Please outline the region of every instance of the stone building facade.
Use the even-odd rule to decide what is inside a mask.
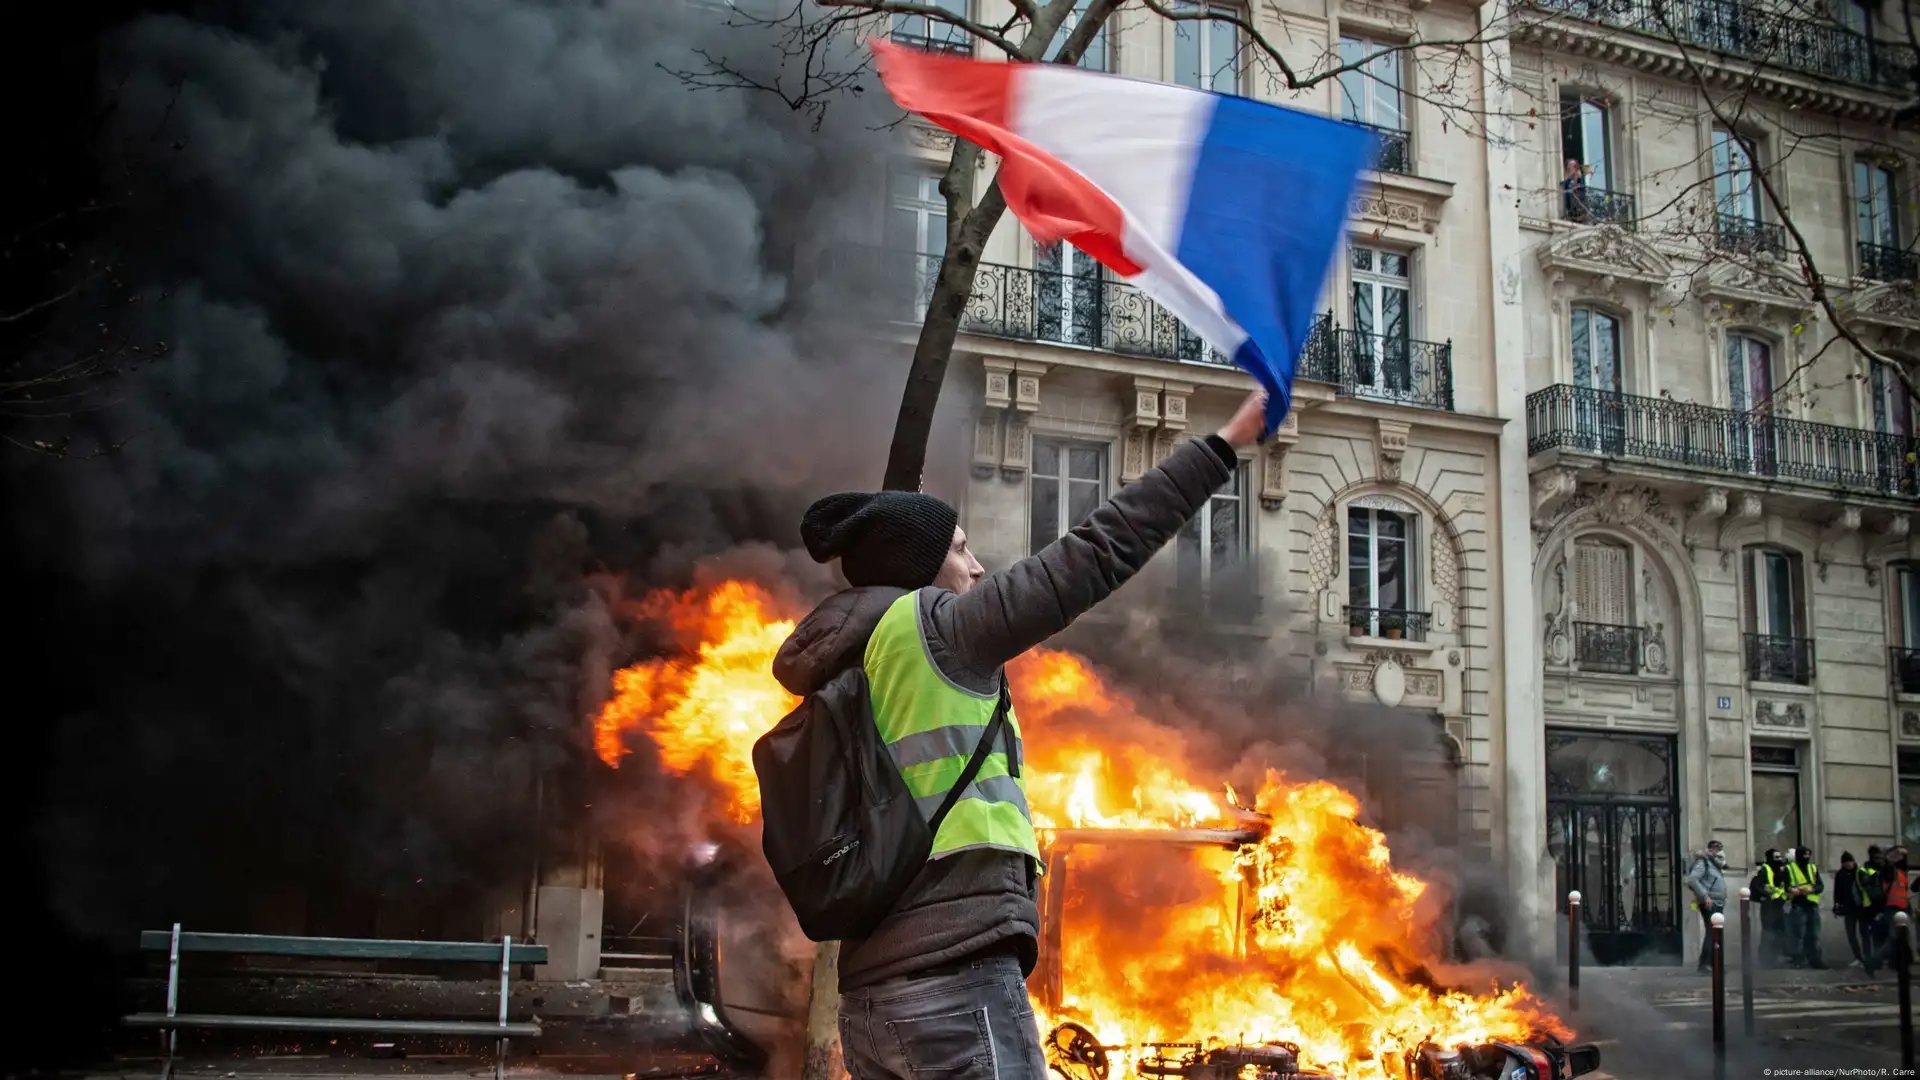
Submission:
[[[1397,708],[1411,729],[1432,731],[1438,769],[1398,790],[1405,815],[1489,858],[1504,857],[1510,830],[1505,765],[1513,612],[1528,620],[1516,640],[1532,642],[1531,604],[1509,605],[1503,566],[1531,561],[1524,528],[1501,530],[1500,520],[1525,514],[1525,451],[1512,426],[1524,397],[1517,366],[1503,383],[1494,363],[1488,167],[1481,141],[1411,91],[1423,74],[1419,55],[1389,52],[1364,79],[1331,80],[1301,95],[1277,96],[1230,25],[1171,24],[1132,4],[1116,15],[1087,63],[1120,73],[1263,97],[1376,126],[1384,152],[1355,199],[1349,237],[1326,286],[1325,314],[1303,359],[1294,412],[1272,445],[1246,458],[1237,480],[1128,592],[1159,599],[1255,654],[1310,667],[1324,688]],[[993,568],[1037,550],[1186,437],[1218,426],[1253,383],[1145,298],[1072,249],[1041,249],[1009,215],[990,242],[958,344],[948,402],[961,401],[969,470],[958,500],[975,551]],[[1375,43],[1472,37],[1481,15],[1468,5],[1262,4],[1238,6],[1304,70]],[[945,223],[937,183],[952,145],[945,133],[913,127],[889,183],[887,249],[924,252],[922,275],[936,265]],[[971,48],[921,20],[898,19],[895,35],[953,49]],[[998,0],[976,0],[971,13],[990,22],[1011,10]]]
[[[1920,543],[1909,536],[1916,491],[1914,404],[1906,379],[1861,354],[1814,297],[1813,274],[1861,340],[1898,362],[1920,343],[1910,216],[1918,142],[1891,132],[1913,57],[1870,5],[1846,5],[1830,22],[1768,14],[1742,3],[1714,3],[1669,26],[1647,5],[1552,2],[1510,40],[1513,113],[1536,118],[1487,150],[1492,174],[1519,197],[1492,239],[1499,301],[1520,319],[1526,382],[1525,423],[1533,554],[1530,576],[1509,583],[1533,598],[1544,757],[1544,853],[1563,912],[1567,889],[1583,892],[1587,932],[1601,962],[1691,958],[1701,931],[1679,877],[1710,837],[1724,841],[1737,888],[1765,848],[1809,845],[1828,871],[1843,851],[1920,835]],[[1844,939],[1828,919],[1827,956],[1847,958]],[[1812,258],[1811,274],[1795,257],[1797,231]]]

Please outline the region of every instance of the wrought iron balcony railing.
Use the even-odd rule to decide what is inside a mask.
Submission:
[[[973,43],[970,35],[956,27],[949,27],[953,37],[928,36],[896,31],[889,35],[891,41],[900,45],[928,51],[959,55],[972,55]]]
[[[1835,24],[1767,10],[1748,0],[1533,0],[1538,7],[1577,18],[1801,73],[1862,85],[1895,94],[1905,94],[1912,83],[1915,54],[1911,45],[1874,40]]]
[[[1814,674],[1815,642],[1810,638],[1749,633],[1745,635],[1747,677],[1754,681],[1801,685],[1810,685]]]
[[[1583,671],[1618,674],[1636,674],[1640,666],[1641,649],[1640,628],[1632,626],[1576,622],[1573,624],[1576,662]]]
[[[1893,683],[1898,691],[1905,694],[1920,694],[1920,648],[1896,647],[1889,648],[1889,668]]]
[[[1857,244],[1860,277],[1872,280],[1886,282],[1920,279],[1920,256],[1898,247],[1891,247],[1862,241]]]
[[[1635,200],[1631,195],[1585,184],[1564,187],[1562,195],[1562,213],[1566,220],[1582,224],[1616,224],[1630,231],[1635,229],[1637,221]]]
[[[1319,319],[1298,367],[1300,377],[1336,384],[1341,396],[1450,411],[1454,409],[1450,342],[1438,343],[1347,329],[1332,329],[1330,314]]]
[[[1920,497],[1920,443],[1914,437],[1776,417],[1764,412],[1746,412],[1560,384],[1537,391],[1527,398],[1528,454],[1557,450],[1674,465],[1722,473],[1795,480],[1814,485],[1889,496]]]
[[[1350,635],[1426,642],[1431,621],[1431,613],[1395,609],[1354,607],[1349,605],[1345,609]]]
[[[1714,221],[1714,245],[1721,250],[1746,255],[1765,253],[1784,255],[1786,251],[1786,233],[1782,225],[1746,218],[1716,213]]]
[[[1089,347],[1113,352],[1181,361],[1231,366],[1231,359],[1205,343],[1172,314],[1132,286],[1111,281],[1095,273],[1077,274],[983,262],[976,270],[972,294],[962,316],[963,330],[991,336]],[[924,312],[940,273],[941,256],[922,255],[910,257],[918,260],[918,299],[914,318]]]
[[[1413,157],[1411,151],[1411,135],[1408,131],[1352,121],[1348,121],[1371,133],[1378,141],[1378,154],[1375,167],[1378,171],[1407,175],[1414,175]]]

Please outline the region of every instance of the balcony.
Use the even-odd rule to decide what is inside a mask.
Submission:
[[[1330,314],[1319,318],[1300,361],[1298,376],[1334,384],[1341,396],[1452,412],[1454,403],[1451,375],[1451,345],[1332,327]]]
[[[1576,622],[1573,626],[1576,663],[1582,671],[1613,674],[1632,675],[1639,672],[1641,652],[1640,628],[1632,626]]]
[[[1766,10],[1744,0],[1532,0],[1538,8],[1583,20],[1807,75],[1849,83],[1897,95],[1907,94],[1915,61],[1914,50],[1908,45],[1874,40],[1831,23]]]
[[[1347,121],[1373,134],[1378,142],[1379,152],[1374,166],[1377,171],[1405,175],[1414,175],[1413,158],[1410,145],[1411,135],[1408,131],[1351,121]]]
[[[962,330],[979,335],[1103,350],[1125,355],[1230,367],[1231,358],[1208,345],[1169,312],[1132,286],[1092,274],[1075,274],[983,262],[977,268],[972,295],[962,315]],[[1297,371],[1298,377],[1334,384],[1337,396],[1452,411],[1451,345],[1333,328],[1331,312],[1315,316]],[[940,256],[879,253],[885,257],[917,260],[915,320],[924,312],[939,274]]]
[[[1815,643],[1809,638],[1747,633],[1745,637],[1746,672],[1749,679],[1753,681],[1810,686],[1814,671]]]
[[[1563,189],[1562,215],[1565,220],[1584,225],[1613,224],[1634,232],[1637,222],[1635,199],[1627,194],[1583,184]]]
[[[962,316],[962,330],[987,336],[1091,348],[1123,354],[1232,367],[1232,359],[1207,345],[1178,319],[1135,287],[1093,274],[1077,274],[982,262],[977,268],[971,297]],[[924,311],[940,272],[941,256],[919,255],[919,311]]]
[[[1783,257],[1786,252],[1786,236],[1784,228],[1780,225],[1743,217],[1716,214],[1714,224],[1714,245],[1720,250],[1743,255],[1767,253]]]
[[[915,34],[896,30],[889,35],[890,41],[904,46],[925,51],[958,55],[971,55],[973,51],[972,37],[964,30],[941,23],[941,29],[950,33],[952,37],[940,37]]]
[[[1361,636],[1388,640],[1427,641],[1431,620],[1431,613],[1385,608],[1369,608],[1346,606],[1345,611],[1350,636]]]
[[[1920,496],[1920,444],[1915,438],[1771,416],[1763,412],[1745,412],[1561,384],[1536,391],[1527,398],[1528,454],[1560,451],[1623,460],[1666,464],[1714,473],[1796,481],[1819,487],[1905,498]]]
[[[1920,276],[1920,257],[1907,250],[1860,241],[1857,245],[1859,276],[1869,280],[1885,282],[1913,280]]]
[[[1889,668],[1893,684],[1899,693],[1920,695],[1920,648],[1896,647],[1889,648]]]

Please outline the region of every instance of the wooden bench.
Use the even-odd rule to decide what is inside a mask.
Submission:
[[[539,1021],[509,1022],[509,973],[512,964],[545,964],[549,959],[546,945],[514,944],[510,935],[497,943],[358,939],[185,932],[176,923],[170,931],[147,931],[140,934],[142,950],[169,952],[166,1012],[136,1013],[122,1018],[127,1026],[157,1029],[165,1034],[168,1054],[162,1080],[171,1079],[178,1029],[379,1034],[450,1037],[491,1037],[495,1039],[495,1078],[503,1078],[508,1039],[540,1037]],[[495,1021],[417,1020],[229,1015],[183,1013],[178,1010],[181,955],[187,952],[261,956],[499,964],[498,1015]]]

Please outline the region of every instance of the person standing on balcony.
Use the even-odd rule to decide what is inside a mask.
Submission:
[[[1787,866],[1788,909],[1786,915],[1789,962],[1791,966],[1818,969],[1825,969],[1819,941],[1821,900],[1823,884],[1819,869],[1812,859],[1810,850],[1803,845],[1793,850],[1793,857]]]
[[[1588,177],[1595,171],[1574,158],[1566,158],[1562,184],[1563,194],[1563,215],[1567,220],[1579,223],[1587,223],[1591,216]]]
[[[1724,869],[1726,863],[1722,843],[1716,839],[1710,841],[1704,851],[1697,853],[1686,877],[1687,886],[1695,895],[1694,907],[1701,915],[1703,927],[1703,939],[1696,970],[1702,974],[1710,973],[1712,947],[1711,918],[1715,912],[1724,911],[1727,896]]]
[[[790,693],[806,696],[855,665],[868,677],[872,720],[898,767],[916,766],[916,800],[941,799],[975,749],[1004,691],[1004,665],[1059,632],[1138,573],[1235,474],[1238,451],[1255,445],[1265,424],[1266,394],[1255,392],[1217,433],[1179,448],[1044,549],[989,576],[971,553],[955,507],[918,491],[844,492],[815,501],[802,518],[800,536],[816,562],[838,561],[850,587],[827,598],[802,621],[777,652],[772,673]],[[1021,774],[1018,719],[1010,710],[1011,747],[991,753],[935,833],[932,854],[893,908],[865,938],[841,942],[839,1029],[846,1070],[854,1080],[910,1080],[919,1076],[1045,1080],[1049,1073],[1024,981],[1037,964],[1039,919],[1036,897],[1039,851]]]

